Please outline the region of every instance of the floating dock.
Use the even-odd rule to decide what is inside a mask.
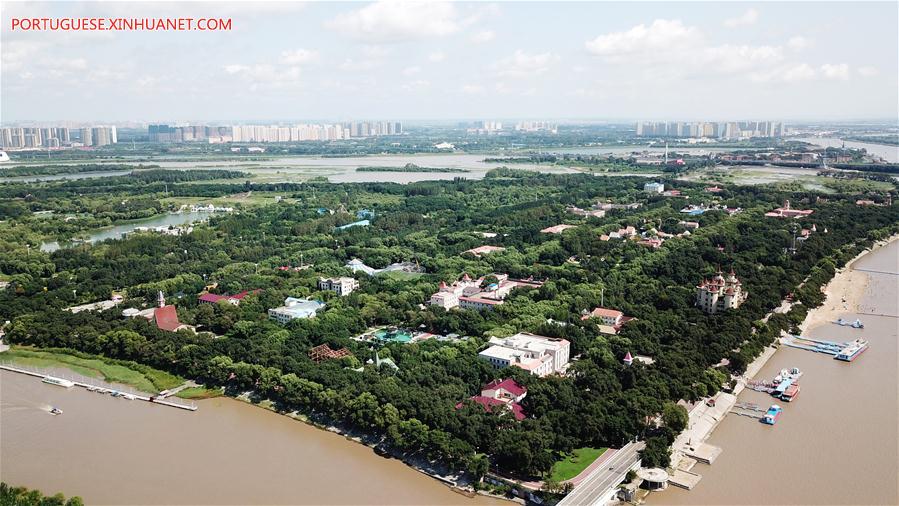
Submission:
[[[115,396],[121,396],[130,400],[139,400],[190,411],[196,411],[198,408],[195,404],[187,405],[164,400],[156,396],[151,396],[122,392],[116,389],[72,380],[66,380],[72,382],[73,386],[85,388],[93,392],[108,394],[112,394]],[[4,364],[0,364],[0,369],[23,374],[44,379],[52,376],[36,371],[32,371]]]
[[[787,346],[804,350],[827,354],[835,356],[850,343],[839,343],[831,341],[810,338],[793,335],[788,335],[781,338],[781,343]]]

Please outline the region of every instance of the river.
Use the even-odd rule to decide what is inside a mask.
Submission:
[[[897,504],[897,452],[899,421],[897,409],[897,342],[899,335],[896,316],[898,311],[897,274],[899,270],[899,240],[858,260],[852,268],[888,272],[893,274],[867,273],[870,279],[859,314],[847,313],[841,316],[850,319],[861,318],[866,326],[860,330],[825,323],[809,328],[808,336],[842,342],[862,337],[870,341],[870,349],[853,363],[836,361],[825,355],[782,346],[763,368],[757,378],[770,380],[783,368],[798,367],[803,371],[801,395],[792,403],[779,402],[785,411],[775,426],[766,426],[753,419],[732,415],[725,418],[707,441],[724,450],[712,466],[698,464],[692,470],[704,476],[697,486],[690,492],[675,487],[649,496],[648,503],[677,505],[700,504]],[[774,401],[769,395],[748,390],[740,394],[738,402],[753,402],[766,407]]]
[[[164,169],[223,169],[244,171],[254,175],[258,182],[282,182],[303,181],[315,177],[326,177],[333,182],[389,182],[406,183],[428,180],[442,180],[460,177],[471,179],[481,179],[491,169],[504,165],[514,168],[547,172],[570,172],[568,168],[551,165],[487,163],[483,161],[487,155],[456,153],[437,154],[385,155],[342,157],[298,156],[273,157],[266,160],[243,159],[236,157],[218,159],[198,157],[194,160],[185,161],[182,157],[162,157],[136,160],[118,159],[96,163],[157,165]],[[81,179],[91,177],[106,177],[126,174],[130,171],[97,172],[35,176],[0,177],[0,181],[40,181]],[[356,172],[358,167],[402,167],[410,163],[421,167],[463,169],[469,172]],[[13,162],[3,167],[34,166],[34,162],[17,163]],[[79,164],[86,161],[63,161],[54,163],[61,165]]]
[[[169,213],[149,218],[98,229],[90,233],[86,241],[92,243],[110,239],[118,239],[140,227],[180,226],[207,220],[214,213],[206,212],[185,212],[181,213]],[[42,243],[39,250],[50,253],[64,247],[68,247],[75,243],[60,243],[56,241]]]
[[[840,147],[844,145],[848,148],[866,149],[869,154],[876,155],[891,163],[899,163],[899,146],[891,146],[887,145],[846,140],[846,141],[838,138],[816,137],[808,138],[791,138],[790,140],[800,141],[810,143],[822,147]]]
[[[36,378],[2,370],[0,377],[2,428],[0,435],[0,468],[4,482],[38,489],[48,494],[80,495],[87,504],[412,504],[476,506],[510,503],[481,496],[470,499],[394,459],[383,459],[367,447],[278,414],[228,398],[200,401],[196,413],[138,401],[122,400],[76,388],[68,389],[44,384]],[[53,417],[45,410],[49,404],[61,408],[65,414]]]

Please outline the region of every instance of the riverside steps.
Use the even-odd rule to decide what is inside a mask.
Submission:
[[[112,394],[116,396],[123,396],[129,399],[135,400],[139,400],[189,411],[195,411],[199,408],[193,403],[189,405],[175,402],[169,401],[157,396],[151,396],[140,394],[122,392],[119,390],[105,386],[93,384],[81,381],[71,380],[66,380],[72,382],[73,386],[85,388],[90,391],[106,394]],[[55,376],[35,370],[31,370],[6,364],[0,364],[0,370],[4,370],[17,373],[24,374],[42,379]]]

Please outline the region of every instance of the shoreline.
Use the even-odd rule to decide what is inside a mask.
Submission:
[[[265,399],[255,402],[250,398],[249,391],[236,396],[230,396],[226,394],[222,396],[258,408],[263,409],[305,424],[310,427],[341,436],[348,442],[362,445],[371,449],[375,455],[382,458],[398,460],[411,469],[439,482],[448,487],[451,491],[471,499],[479,495],[502,500],[512,503],[522,504],[520,499],[496,495],[484,490],[475,490],[469,482],[460,480],[464,473],[452,474],[440,474],[445,470],[439,470],[431,466],[424,465],[425,460],[413,458],[407,458],[389,445],[373,436],[355,433],[331,421],[321,421],[298,411],[287,412],[278,410],[270,399]]]
[[[870,278],[866,273],[852,269],[853,264],[865,256],[899,240],[899,233],[874,243],[836,270],[834,275],[822,289],[826,296],[824,303],[820,306],[810,310],[800,326],[801,333],[805,333],[811,328],[835,320],[839,314],[850,312],[861,313],[861,303],[870,283]],[[777,341],[764,349],[746,368],[745,373],[740,376],[732,394],[720,391],[710,397],[719,406],[723,403],[727,406],[727,410],[711,409],[703,402],[697,403],[689,412],[688,429],[682,432],[672,445],[670,469],[678,469],[682,462],[688,459],[685,451],[687,447],[703,443],[709,439],[743,390],[747,382],[755,377],[780,348]],[[780,306],[771,312],[769,316],[778,310],[784,310],[784,300]]]

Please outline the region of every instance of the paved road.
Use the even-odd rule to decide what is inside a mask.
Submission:
[[[593,506],[611,488],[616,487],[624,478],[628,470],[640,459],[639,452],[646,446],[643,442],[627,444],[620,449],[602,466],[595,470],[585,479],[569,494],[559,502],[557,506]]]

